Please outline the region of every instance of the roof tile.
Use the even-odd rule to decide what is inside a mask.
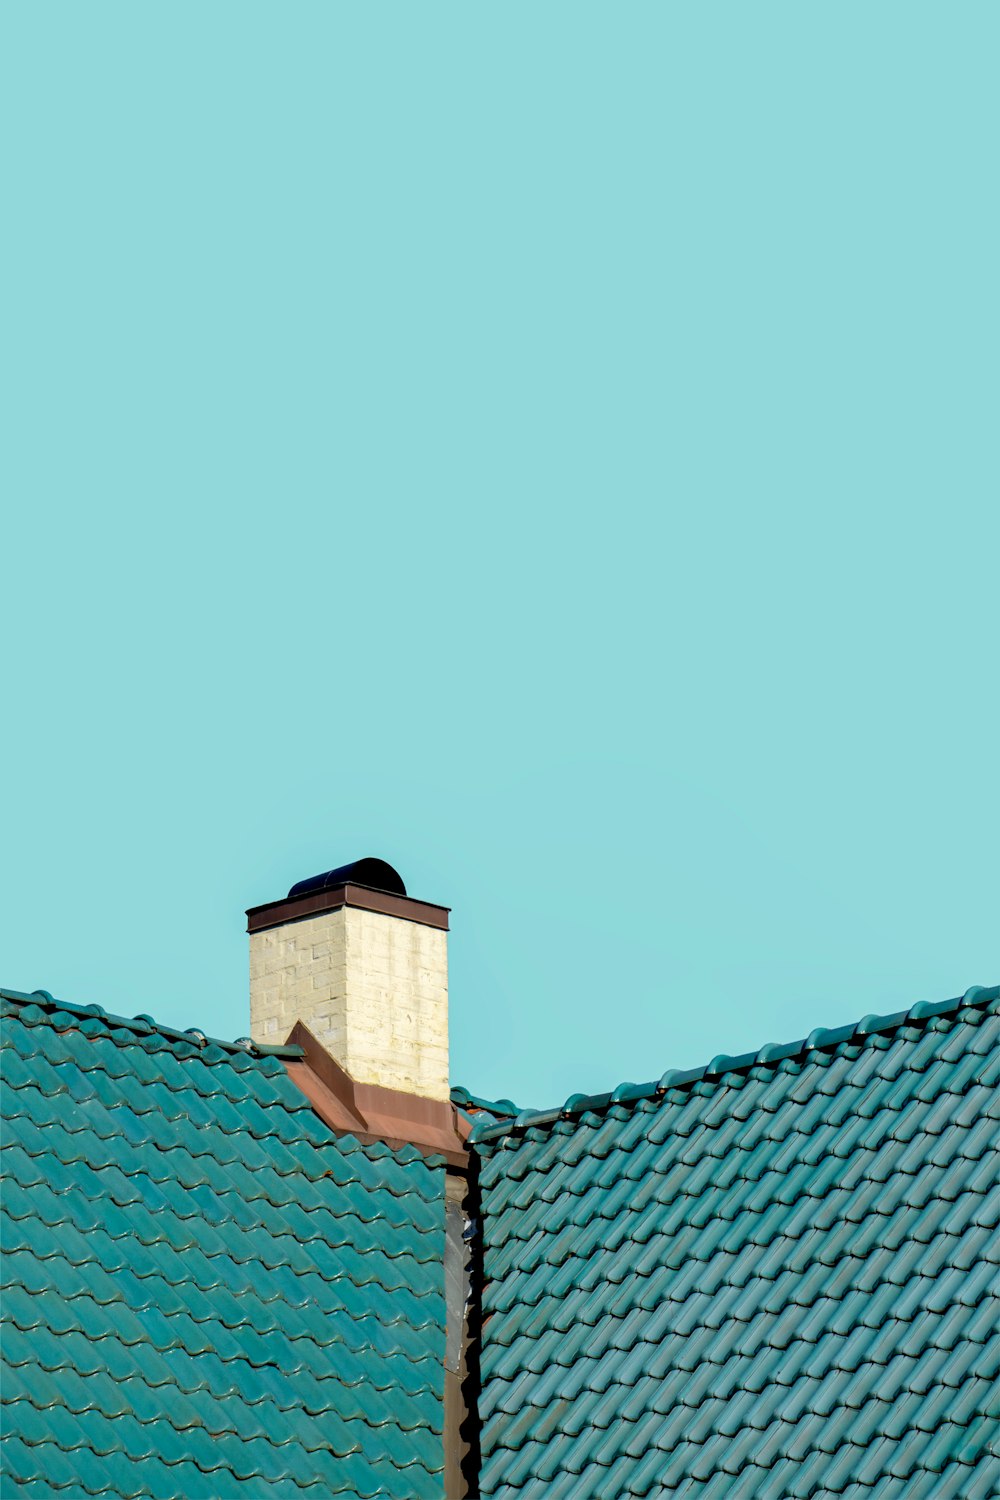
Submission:
[[[444,1164],[441,1159],[335,1136],[315,1117],[276,1056],[260,1057],[81,1009],[8,994],[3,997],[2,1108],[8,1177],[3,1204],[3,1474],[19,1493],[168,1497],[215,1493],[265,1495],[440,1495],[442,1465]]]
[[[665,1078],[660,1087],[568,1102],[563,1118],[532,1114],[477,1126],[484,1206],[483,1495],[506,1499],[533,1490],[576,1496],[647,1494],[772,1498],[833,1496],[888,1500],[973,1492],[988,1428],[986,1402],[998,1355],[988,1365],[985,1341],[994,1334],[996,1269],[988,1257],[995,1220],[996,1132],[983,1079],[1000,991],[979,991],[967,999],[869,1021],[809,1041]],[[947,1472],[948,1490],[933,1486]]]

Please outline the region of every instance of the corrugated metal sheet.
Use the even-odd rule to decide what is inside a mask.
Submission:
[[[289,1080],[281,1062],[133,1021],[8,992],[3,1003],[2,1400],[3,1496],[215,1497],[440,1496],[443,1488],[444,1161],[331,1134]]]
[[[985,1499],[998,1493],[998,1402],[998,996],[997,988],[779,1047],[593,1099],[573,1098],[564,1109],[477,1124],[484,1239],[481,1419],[483,1496],[587,1500],[663,1495],[703,1500],[777,1500],[838,1496],[845,1500]]]

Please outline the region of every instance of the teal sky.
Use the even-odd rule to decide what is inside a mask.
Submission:
[[[995,4],[415,5],[108,4],[7,6],[0,49],[0,133],[4,142],[3,492],[0,982],[231,1037],[247,1031],[245,906],[280,897],[293,881],[365,853],[390,859],[416,896],[451,905],[452,1077],[476,1091],[538,1105],[998,981],[1000,822],[997,89],[1000,12]]]

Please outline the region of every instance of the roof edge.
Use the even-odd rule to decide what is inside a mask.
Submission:
[[[659,1079],[644,1084],[622,1083],[612,1091],[594,1095],[572,1094],[562,1106],[543,1110],[523,1110],[514,1117],[498,1121],[476,1120],[468,1142],[473,1146],[491,1142],[527,1128],[544,1126],[587,1112],[599,1112],[615,1104],[628,1104],[660,1097],[673,1088],[684,1088],[703,1081],[714,1081],[724,1074],[746,1072],[756,1066],[775,1064],[787,1059],[803,1057],[814,1051],[831,1049],[851,1041],[861,1041],[870,1035],[891,1033],[901,1027],[959,1013],[964,1008],[984,1007],[1000,998],[1000,985],[990,987],[972,986],[961,996],[940,1002],[920,1001],[907,1010],[885,1015],[867,1015],[855,1024],[833,1029],[816,1028],[807,1038],[787,1044],[768,1044],[754,1052],[731,1057],[721,1053],[708,1064],[688,1070],[669,1070]]]
[[[302,1049],[295,1045],[271,1046],[252,1042],[249,1037],[231,1041],[208,1036],[196,1028],[180,1030],[159,1023],[146,1013],[130,1018],[108,1012],[96,1004],[81,1005],[56,999],[49,991],[39,989],[29,993],[0,987],[0,997],[17,1004],[37,1006],[43,1010],[66,1013],[84,1019],[91,1018],[101,1020],[111,1027],[130,1030],[139,1035],[157,1034],[168,1040],[181,1042],[198,1048],[217,1047],[228,1053],[237,1053],[256,1058],[275,1056],[281,1059],[297,1059],[302,1057]]]

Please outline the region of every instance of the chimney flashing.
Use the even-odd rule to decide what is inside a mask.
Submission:
[[[462,1118],[452,1104],[377,1085],[356,1083],[302,1022],[296,1022],[285,1045],[289,1053],[294,1049],[298,1057],[286,1056],[286,1072],[327,1125],[337,1133],[348,1133],[363,1141],[380,1141],[393,1148],[409,1144],[425,1155],[443,1155],[450,1166],[466,1168],[468,1157]]]

